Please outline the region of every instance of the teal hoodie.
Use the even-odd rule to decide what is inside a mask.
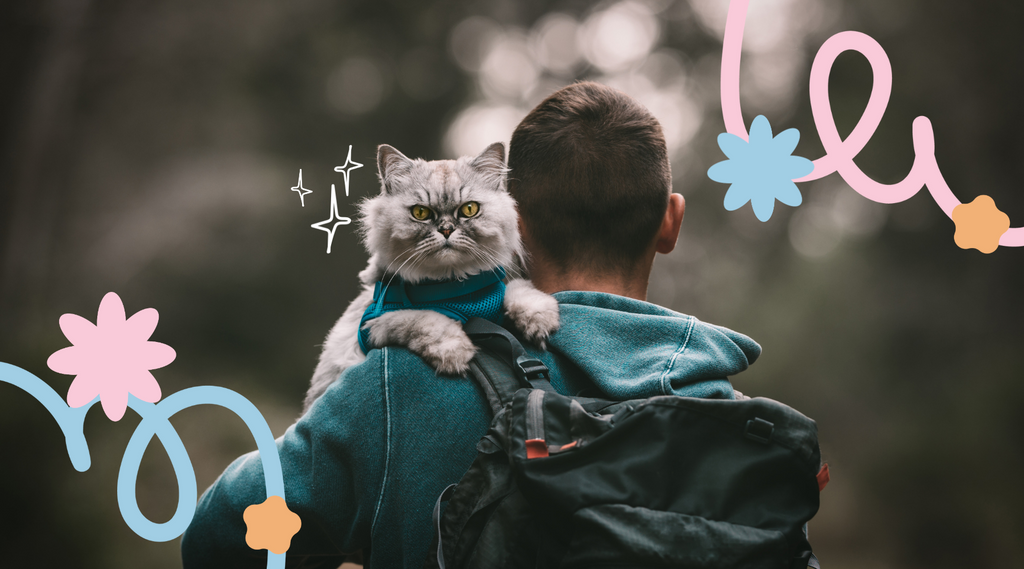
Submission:
[[[288,566],[336,568],[348,553],[363,550],[366,568],[422,567],[432,536],[431,512],[438,495],[447,485],[457,482],[475,458],[475,444],[489,427],[490,414],[481,391],[471,379],[439,375],[407,350],[395,347],[371,350],[362,364],[348,368],[304,416],[277,441],[282,463],[288,505],[303,520],[288,552]],[[760,346],[745,335],[648,303],[601,292],[557,292],[562,327],[549,339],[549,352],[528,349],[551,369],[551,385],[561,393],[595,395],[595,390],[612,399],[630,399],[664,395],[729,398],[734,395],[728,377],[745,369],[760,355]],[[266,498],[260,459],[255,452],[239,457],[201,497],[195,517],[181,541],[184,569],[201,568],[265,567],[267,553],[246,546],[243,509]]]

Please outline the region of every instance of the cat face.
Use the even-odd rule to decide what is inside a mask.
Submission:
[[[377,256],[377,262],[386,272],[399,274],[403,279],[414,283],[424,279],[462,278],[501,266],[509,267],[521,253],[522,247],[518,231],[518,218],[514,202],[505,189],[504,146],[495,142],[478,156],[436,161],[411,160],[389,145],[381,145],[378,150],[378,168],[382,186],[381,194],[361,204],[361,228],[368,253]]]

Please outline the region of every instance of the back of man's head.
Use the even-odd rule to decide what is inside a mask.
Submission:
[[[664,137],[659,123],[645,107],[624,93],[596,83],[586,82],[571,85],[554,93],[530,112],[514,131],[510,144],[508,189],[518,202],[519,212],[535,254],[541,254],[568,270],[587,271],[633,268],[649,249],[665,214],[671,189],[671,174]]]

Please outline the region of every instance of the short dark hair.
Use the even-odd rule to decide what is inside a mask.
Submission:
[[[665,140],[660,124],[643,105],[620,91],[592,82],[581,82],[566,87],[552,94],[529,113],[515,129],[510,142],[508,189],[517,201],[520,215],[529,232],[535,247],[540,247],[549,258],[567,268],[590,269],[601,267],[631,268],[639,261],[656,234],[667,209],[672,179]]]

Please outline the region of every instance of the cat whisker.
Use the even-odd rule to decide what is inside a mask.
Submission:
[[[420,252],[416,252],[406,260],[391,276],[387,282],[382,288],[382,295],[386,293],[390,285],[393,281],[398,275],[398,273],[408,262],[421,256]]]
[[[485,245],[481,243],[477,245],[480,248],[494,256],[496,260],[498,256],[498,252],[492,247]]]
[[[481,260],[482,264],[491,266],[492,268],[488,272],[496,273],[501,266],[497,261],[494,255],[490,254],[485,251],[471,251]],[[514,267],[505,267],[506,275],[507,275],[513,278],[520,278],[518,269]]]
[[[420,256],[419,256],[414,263],[410,266],[410,270],[419,268],[420,265],[427,260],[428,256],[425,254]]]
[[[494,256],[489,254],[485,251],[478,249],[469,249],[468,252],[481,261],[482,265],[497,268],[498,264]]]
[[[384,270],[384,274],[388,274],[387,273],[391,266],[401,258],[401,256],[421,246],[421,244],[417,244],[412,246],[411,246],[401,253],[398,254]]]
[[[498,257],[494,249],[485,245],[479,243],[479,247],[483,252],[487,253],[494,266],[499,266]],[[515,278],[523,278],[523,272],[513,263],[508,263],[504,268],[509,276]]]
[[[469,250],[469,253],[480,261],[481,265],[488,265],[495,266],[479,251],[473,250]],[[495,269],[489,269],[493,272]]]
[[[423,256],[424,252],[423,249],[425,248],[422,243],[418,245],[417,244],[416,249],[410,257],[399,266],[385,285],[382,290],[382,295],[384,294],[391,283],[398,274],[407,263],[413,259],[417,258],[419,256]]]

